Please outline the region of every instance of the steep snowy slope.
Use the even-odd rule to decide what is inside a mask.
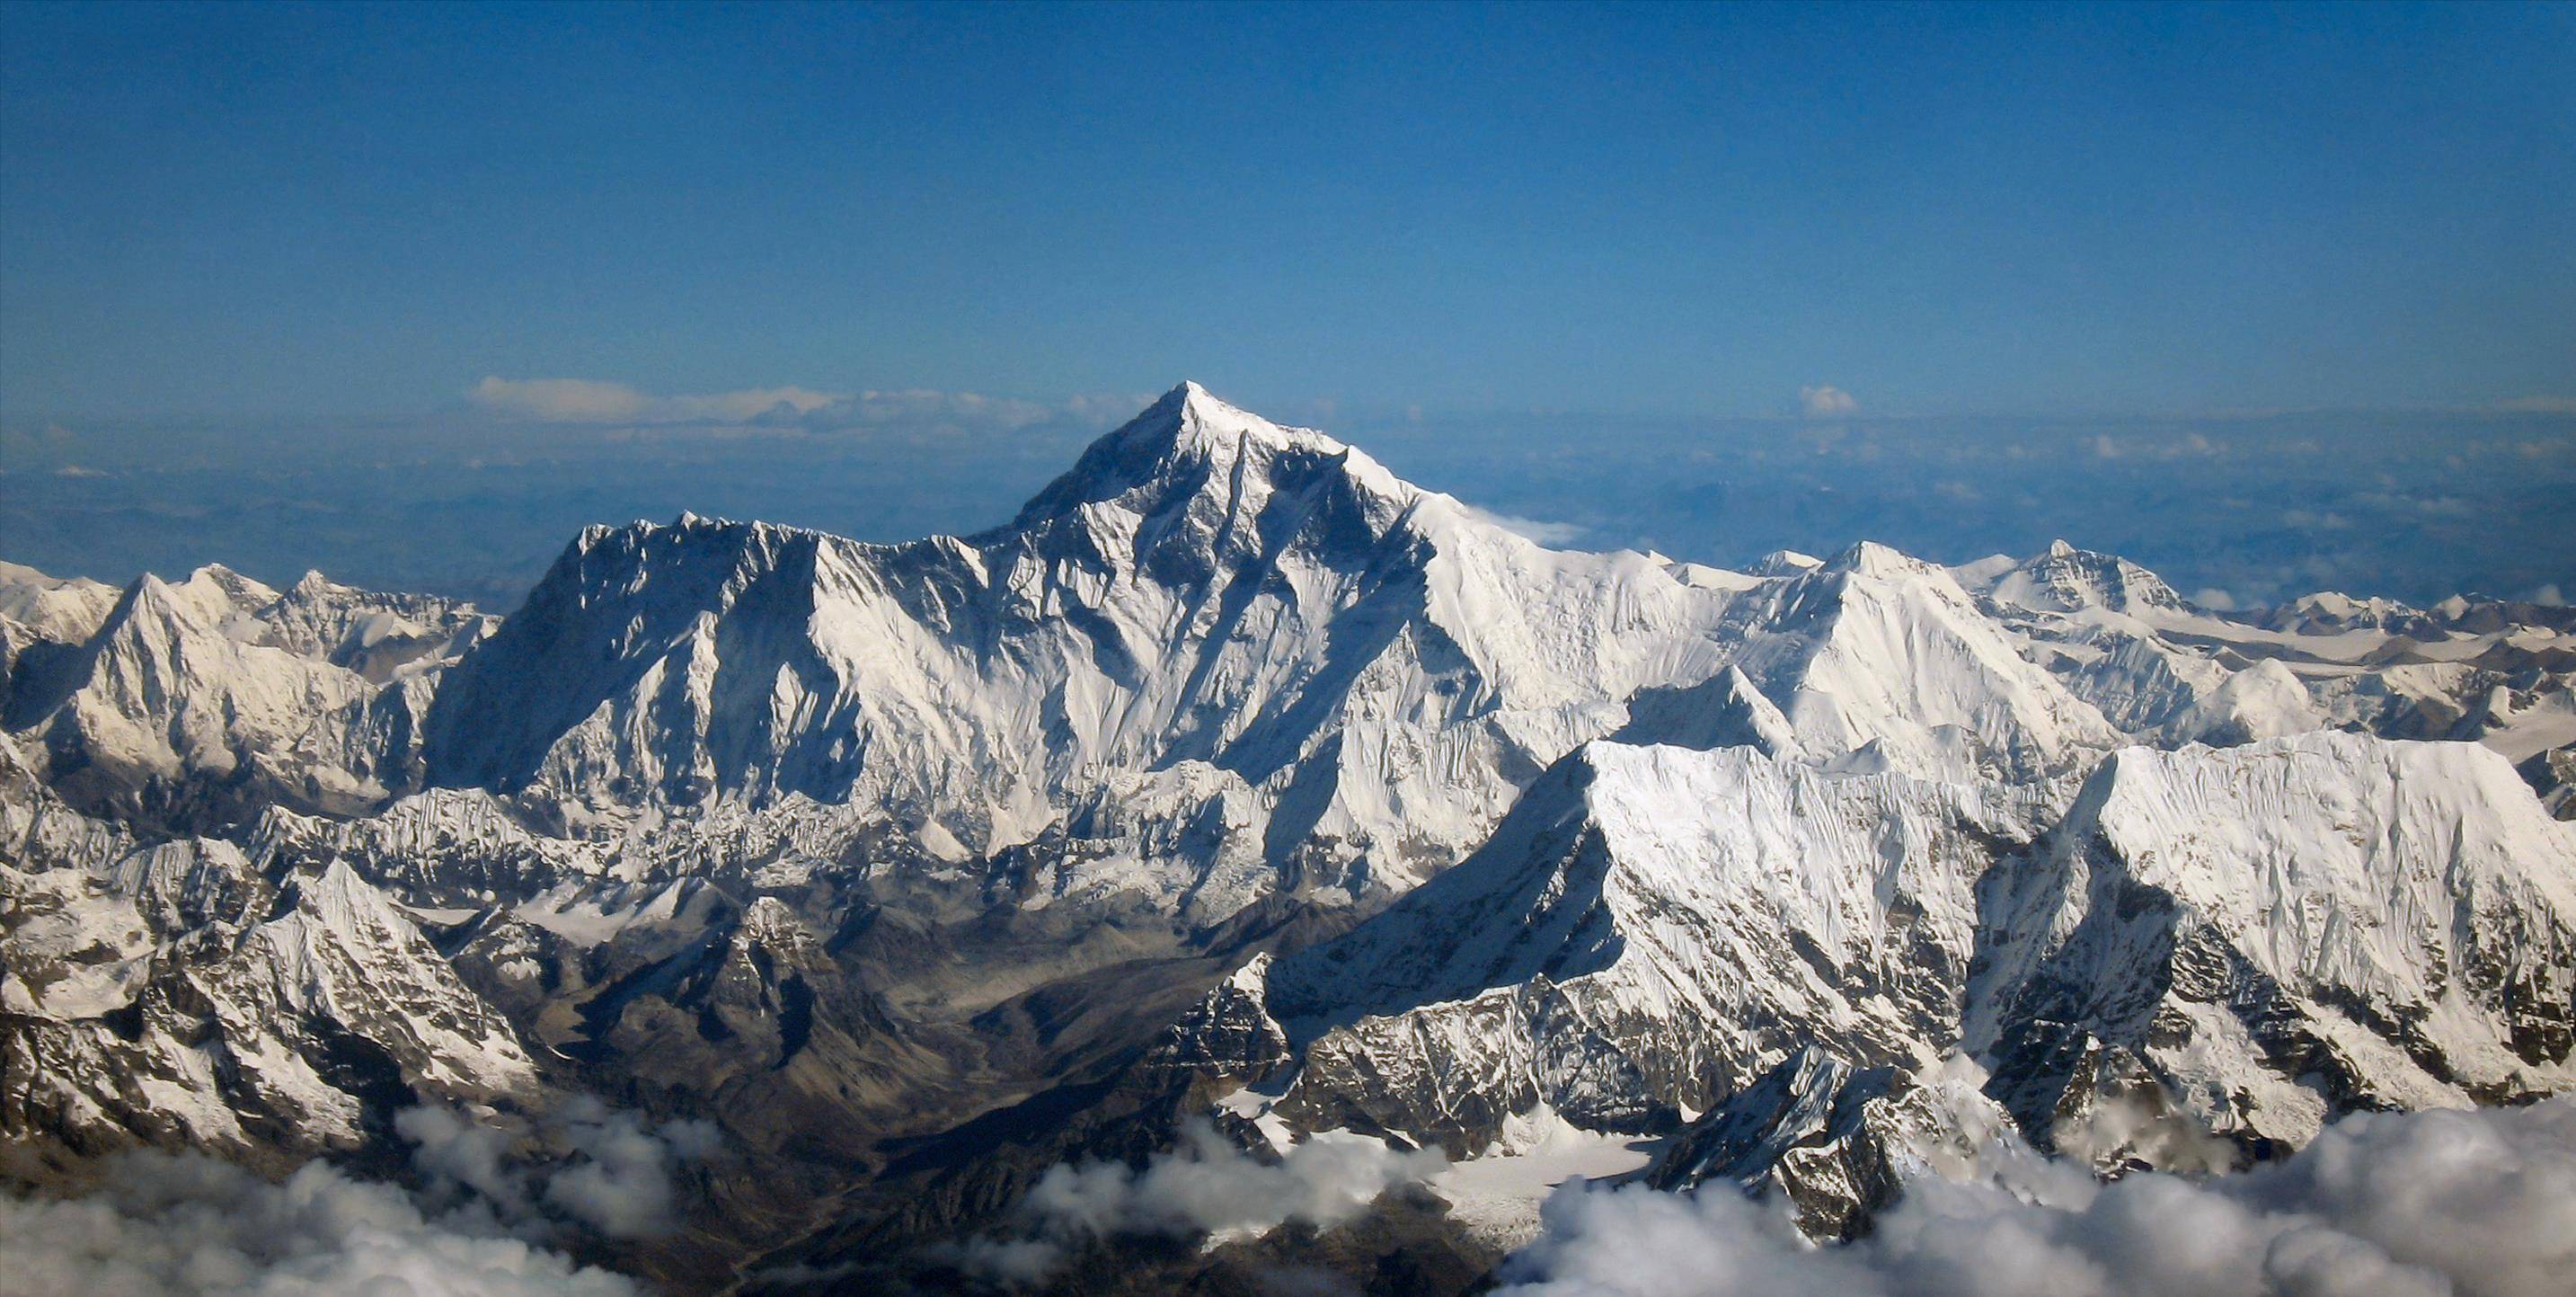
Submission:
[[[2191,1134],[2207,1128],[2249,1150],[2297,1146],[2343,1111],[2488,1103],[2567,1089],[2576,996],[2576,832],[2551,820],[2501,756],[2481,747],[2320,733],[2229,749],[2123,750],[2053,812],[2033,793],[1824,772],[1752,753],[1589,744],[1542,778],[1477,854],[1347,935],[1219,987],[1197,1014],[1209,1069],[1256,1082],[1261,1111],[1295,1129],[1382,1129],[1472,1153],[1539,1106],[1591,1131],[1656,1130],[1682,1111],[1733,1105],[1699,1174],[1782,1184],[1759,1136],[1795,1105],[1736,1093],[1800,1049],[1843,1072],[1793,1091],[1853,1108],[1795,1117],[1847,1152],[1865,1107],[1953,1072],[1962,1048],[1992,1067],[1986,1089],[2034,1139],[2103,1159],[2213,1158]],[[1941,1120],[1899,1104],[1860,1162],[1841,1161],[1807,1204],[1824,1229],[1847,1230],[1886,1167],[1977,1135],[1974,1105],[1944,1100]],[[1890,1068],[1875,1088],[1831,1100],[1853,1069]],[[1274,1037],[1284,1043],[1238,1056],[1217,1045]]]
[[[0,623],[14,623],[32,637],[63,643],[83,642],[94,632],[118,599],[115,587],[83,578],[56,578],[24,565],[0,561]]]
[[[274,803],[346,815],[363,811],[417,779],[416,715],[426,706],[436,670],[486,629],[490,621],[449,600],[364,593],[310,576],[284,595],[220,566],[208,566],[175,585],[147,575],[125,590],[86,640],[12,672],[9,724],[47,766],[50,783],[79,806],[182,832],[228,823]]]
[[[1866,542],[1824,563],[1743,596],[1729,609],[1725,629],[1733,663],[1784,711],[1803,751],[1816,758],[1863,751],[1879,767],[1925,776],[2031,778],[2062,771],[2118,741],[2101,714],[2023,656],[2011,636],[1986,616],[1946,570]]]
[[[2097,1047],[2127,1053],[2213,1130],[2243,1139],[2303,1143],[2328,1116],[2354,1108],[2455,1106],[2565,1089],[2576,1002],[2576,831],[2551,820],[2502,756],[2473,744],[2396,742],[2321,732],[2227,750],[2123,751],[2096,772],[2043,849],[1989,881],[1982,969],[1969,1022],[1970,1046],[1988,1054],[2010,1107],[2038,1133],[2053,1123],[2072,1060]]]
[[[1365,456],[1317,433],[1275,427],[1186,385],[1094,447],[1004,530],[883,547],[779,527],[700,521],[587,532],[496,637],[450,674],[427,725],[430,775],[438,783],[526,792],[581,820],[644,804],[765,803],[796,795],[881,813],[933,854],[987,855],[1031,840],[1097,791],[1111,788],[1156,826],[1214,820],[1251,854],[1115,837],[1064,850],[1034,885],[1057,896],[1136,890],[1222,918],[1286,875],[1318,889],[1400,889],[1466,851],[1531,775],[1575,744],[1619,725],[1624,697],[1646,683],[1690,683],[1715,669],[1714,629],[1727,593],[1685,583],[1645,556],[1556,554],[1482,521],[1455,501],[1398,481]]]
[[[1767,755],[1793,758],[1803,754],[1797,732],[1787,717],[1737,667],[1732,665],[1700,684],[1678,688],[1652,687],[1638,691],[1628,702],[1629,722],[1611,738],[1628,743],[1654,743],[1704,750],[1729,747],[1745,747]]]
[[[1594,1130],[1643,1130],[1714,1101],[1809,1041],[1864,1063],[1926,1063],[1955,1040],[1975,929],[1974,883],[2000,852],[2029,837],[2034,801],[2005,792],[1881,775],[1833,775],[1737,749],[1703,752],[1594,742],[1542,778],[1481,851],[1342,939],[1277,964],[1267,981],[1267,1008],[1299,1043],[1303,1064],[1279,1108],[1305,1123],[1400,1130],[1470,1152],[1538,1102]]]
[[[506,622],[441,599],[357,591],[312,575],[279,592],[218,567],[116,590],[0,568],[0,1141],[61,1162],[139,1141],[204,1146],[266,1165],[324,1148],[386,1158],[389,1113],[427,1099],[535,1110],[574,1087],[719,1125],[756,1174],[696,1182],[712,1230],[782,1240],[855,1210],[833,1262],[992,1224],[1058,1160],[1147,1161],[1194,1115],[1272,1151],[1330,1129],[1440,1145],[1469,1161],[1432,1188],[1465,1196],[1582,1166],[1642,1171],[1661,1184],[1725,1181],[1785,1191],[1815,1233],[1855,1233],[1907,1176],[2045,1145],[2106,1167],[2219,1163],[2303,1140],[2336,1111],[2501,1101],[2576,1085],[2576,844],[2547,808],[2576,813],[2576,622],[2549,610],[2463,598],[2425,609],[2324,595],[2244,618],[2193,605],[2135,563],[2066,546],[1946,570],[1867,543],[1825,559],[1781,551],[1740,573],[1648,555],[1552,552],[1320,433],[1271,425],[1186,384],[1095,445],[1002,528],[893,546],[700,517],[585,531]],[[1438,1199],[1407,1199],[1328,1247],[1437,1232]]]

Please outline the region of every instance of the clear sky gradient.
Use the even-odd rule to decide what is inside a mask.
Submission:
[[[1874,538],[1943,562],[2039,550],[2055,537],[2136,557],[2208,601],[2252,605],[2327,587],[2431,601],[2458,589],[2553,601],[2576,589],[2576,6],[1165,6],[57,5],[0,4],[0,558],[117,581],[219,560],[281,584],[314,567],[359,584],[461,592],[505,610],[583,524],[694,512],[757,517],[883,540],[996,525],[1094,438],[1185,376],[1254,411],[1341,434],[1407,475],[1582,547],[1640,546],[1720,564]]]
[[[1790,416],[1809,386],[1851,393],[1860,414],[2128,414],[2261,407],[2475,407],[2576,397],[2576,5],[2071,7],[1177,7],[15,6],[0,15],[0,420],[385,419],[459,407],[481,379],[582,378],[669,396],[794,385],[826,392],[919,387],[1055,401],[1073,393],[1149,393],[1191,375],[1251,407]]]

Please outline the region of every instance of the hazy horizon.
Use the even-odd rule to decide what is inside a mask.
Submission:
[[[2548,411],[2332,411],[2129,419],[1817,418],[1660,420],[1554,412],[1451,414],[1312,409],[1263,415],[1325,429],[1421,484],[1509,517],[1542,542],[1576,549],[1640,548],[1717,565],[1743,565],[1776,548],[1828,551],[1872,539],[1945,563],[2036,551],[2055,539],[2131,557],[2216,606],[2256,606],[2327,588],[2429,603],[2456,592],[2549,603],[2576,586],[2576,416]],[[354,584],[456,595],[507,611],[583,525],[698,514],[762,519],[883,542],[997,527],[1090,442],[1144,407],[1151,395],[1052,403],[960,402],[913,393],[886,397],[865,423],[768,425],[529,425],[465,419],[353,428],[322,422],[268,435],[268,462],[239,463],[224,427],[86,437],[5,435],[11,469],[0,481],[0,558],[114,583],[219,562],[279,585],[312,568]]]

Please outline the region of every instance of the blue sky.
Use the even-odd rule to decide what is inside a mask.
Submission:
[[[993,525],[1093,438],[1184,376],[1258,412],[1342,433],[1410,475],[1594,546],[1646,544],[1709,562],[1879,538],[1950,562],[2067,538],[2149,561],[2182,586],[2249,603],[2329,586],[2415,598],[2576,588],[2576,6],[1177,6],[41,5],[0,6],[0,556],[116,580],[220,559],[282,581],[311,566],[374,584],[458,590],[506,607],[581,524],[694,511],[768,517],[880,539]]]
[[[2470,405],[2576,392],[2576,7],[1357,7],[13,7],[8,11],[0,137],[0,417],[388,417],[451,406],[484,377],[610,380],[659,394],[928,387],[1034,398],[1157,390],[1186,373],[1250,403],[1759,415],[1796,412],[1802,387],[1834,386],[1871,413],[2128,413],[2295,406]]]

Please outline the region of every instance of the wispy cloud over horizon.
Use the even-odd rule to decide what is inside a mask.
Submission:
[[[790,385],[698,394],[656,395],[621,382],[572,378],[511,379],[488,375],[465,393],[473,408],[503,423],[623,430],[716,431],[734,429],[798,432],[893,431],[920,433],[1008,432],[1044,425],[1102,426],[1131,416],[1153,398],[1136,394],[1079,394],[1054,401],[1039,401],[928,388],[871,389],[849,392]]]
[[[1470,501],[1545,544],[1653,548],[1676,558],[1733,567],[1780,548],[1827,553],[1868,538],[1941,563],[2039,551],[2054,537],[2139,561],[2182,589],[2223,589],[2243,608],[2328,589],[2427,604],[2455,593],[2516,597],[2550,583],[2571,590],[2576,414],[2469,412],[2338,413],[2127,420],[1854,416],[1739,421],[1353,410],[1319,424],[1411,482]],[[976,532],[1006,520],[1100,435],[1152,404],[1153,394],[990,396],[919,385],[857,390],[800,414],[776,402],[755,422],[535,422],[462,402],[405,420],[301,425],[0,424],[0,529],[10,561],[114,582],[218,561],[282,584],[313,568],[361,585],[452,594],[510,608],[582,525],[694,513],[791,523],[878,542]],[[582,390],[556,394],[568,410],[608,411],[677,397]],[[821,394],[857,384],[810,383],[793,390]],[[1310,420],[1249,403],[1287,423]]]
[[[803,416],[850,401],[851,394],[821,391],[793,385],[696,395],[653,396],[625,383],[571,378],[508,379],[488,375],[466,393],[477,407],[503,418],[539,423],[612,424],[657,424],[752,421]]]
[[[1860,407],[1855,397],[1840,388],[1829,385],[1802,386],[1800,394],[1802,412],[1809,418],[1825,418],[1846,417],[1857,413]]]
[[[1466,508],[1472,516],[1543,546],[1558,548],[1570,546],[1581,540],[1591,530],[1583,525],[1545,520],[1492,511],[1473,504],[1467,504]]]

